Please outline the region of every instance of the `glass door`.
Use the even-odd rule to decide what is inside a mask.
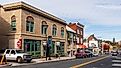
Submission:
[[[35,41],[34,43],[35,51],[34,49],[34,54],[36,57],[40,57],[41,55],[41,46],[40,48],[41,44],[40,41]]]

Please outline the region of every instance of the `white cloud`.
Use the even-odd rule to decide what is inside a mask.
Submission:
[[[53,13],[53,14],[58,16],[59,17],[64,18],[79,19],[85,18],[86,19],[93,24],[108,25],[121,25],[121,9],[120,9],[121,7],[119,3],[118,5],[116,4],[120,2],[117,0],[115,3],[113,0],[109,0],[105,1],[106,4],[107,2],[107,5],[102,5],[102,8],[101,5],[98,7],[97,8],[97,3],[103,3],[105,2],[101,0],[74,0],[76,1],[72,0],[73,1],[67,0],[54,0],[50,1],[46,0],[43,1],[39,0],[37,1],[32,1],[29,3],[31,3],[49,12]],[[29,2],[29,1],[31,0],[25,0]]]
[[[76,20],[81,19],[83,18],[87,20],[91,23],[93,24],[106,25],[121,25],[121,4],[120,6],[121,1],[117,0],[113,1],[115,0],[50,0],[52,1],[48,0],[3,0],[2,3],[6,3],[20,1],[24,1],[34,6],[44,10],[61,18],[67,19],[67,18],[70,19],[74,19]],[[66,20],[68,21],[70,20]]]
[[[120,30],[118,31],[114,31],[106,32],[109,30],[105,31],[101,31],[101,32],[97,30],[98,31],[93,30],[94,32],[87,30],[93,25],[98,25],[115,26],[121,26],[121,0],[3,0],[1,1],[0,1],[2,4],[14,2],[23,1],[29,4],[45,11],[55,15],[56,16],[61,18],[67,21],[68,22],[72,21],[76,21],[85,22],[81,20],[84,19],[88,22],[85,24],[86,23],[82,23],[85,25],[86,33],[85,31],[85,36],[87,36],[91,34],[91,33],[95,33],[100,36],[105,36],[105,38],[107,38],[111,39],[113,35],[114,37],[116,36],[120,39],[121,37],[118,36],[121,34],[120,32],[119,34]],[[101,28],[97,28],[95,29],[99,29]]]

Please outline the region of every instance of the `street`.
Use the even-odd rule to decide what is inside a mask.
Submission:
[[[87,66],[79,67],[82,68],[113,68],[112,65],[112,59],[113,58],[109,57],[107,58],[106,58],[100,61],[86,65]]]
[[[9,67],[3,67],[6,68],[71,68],[69,67],[75,68],[72,66],[74,66],[86,63],[87,62],[91,61],[105,57],[106,56],[98,56],[100,57],[96,57],[81,59],[74,59],[65,61],[53,62],[48,63],[44,63],[38,64],[40,63],[36,64],[29,65],[23,66],[17,66],[15,67],[16,66],[12,67],[11,66]],[[111,68],[112,66],[111,61],[111,57],[106,57],[105,59],[98,61],[94,63],[89,64],[81,67],[82,68]]]

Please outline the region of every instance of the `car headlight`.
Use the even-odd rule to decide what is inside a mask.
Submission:
[[[23,57],[24,58],[26,58],[25,54]]]

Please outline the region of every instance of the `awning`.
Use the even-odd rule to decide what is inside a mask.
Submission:
[[[87,48],[86,45],[79,45],[79,48]]]

